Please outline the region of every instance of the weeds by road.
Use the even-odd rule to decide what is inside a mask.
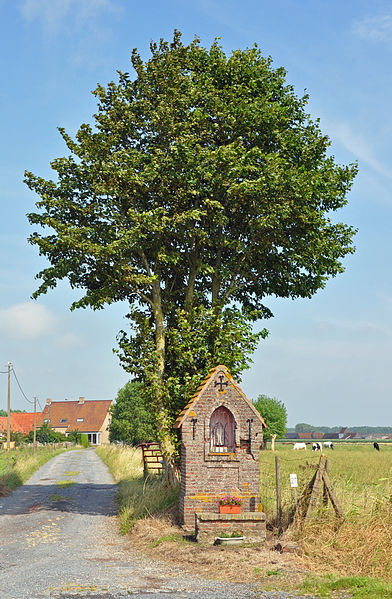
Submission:
[[[5,451],[0,453],[0,496],[5,495],[28,480],[32,474],[48,461],[60,453],[71,450],[63,447],[56,447],[47,446],[43,447],[37,447],[36,452],[33,452],[32,448],[21,449],[18,454],[14,451],[10,452],[9,463],[11,467],[7,468],[7,456]]]
[[[121,534],[127,534],[136,521],[147,516],[151,516],[169,509],[178,502],[178,490],[168,487],[161,478],[153,476],[144,479],[143,472],[142,455],[140,449],[126,448],[114,446],[100,446],[96,451],[99,456],[108,467],[113,477],[118,484],[119,520]]]

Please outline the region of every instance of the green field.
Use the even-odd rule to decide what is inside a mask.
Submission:
[[[313,571],[330,572],[351,576],[356,575],[376,577],[392,581],[392,445],[380,443],[380,452],[376,451],[371,443],[337,443],[334,450],[326,450],[322,453],[328,457],[331,482],[344,514],[343,522],[338,522],[331,505],[324,506],[320,498],[318,505],[302,529],[291,529],[287,531],[301,546],[308,564]],[[260,452],[261,493],[263,508],[267,516],[267,521],[272,529],[276,526],[276,496],[275,455],[280,456],[282,494],[283,524],[287,523],[295,505],[294,489],[290,486],[290,473],[296,473],[298,480],[297,498],[311,478],[320,458],[320,452],[312,452],[309,446],[307,450],[293,451],[292,445],[278,444],[276,452],[266,451]]]
[[[380,452],[376,451],[370,443],[337,443],[334,450],[326,450],[322,453],[328,457],[330,476],[331,480],[344,511],[356,510],[365,511],[373,508],[375,504],[385,502],[390,503],[392,495],[392,444],[384,444],[380,443]],[[299,497],[304,485],[311,479],[320,458],[320,452],[313,452],[309,445],[307,450],[293,451],[292,445],[278,444],[275,453],[268,451],[260,451],[260,466],[261,492],[264,509],[269,516],[273,515],[276,504],[275,481],[275,455],[280,456],[281,470],[282,498],[284,506],[292,505],[294,501],[294,491],[290,486],[290,473],[297,473],[298,483],[297,496]]]

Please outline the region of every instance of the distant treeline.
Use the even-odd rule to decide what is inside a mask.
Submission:
[[[343,426],[335,426],[331,427],[325,426],[315,426],[304,423],[299,423],[293,428],[287,428],[287,432],[312,432],[333,433],[337,433],[342,430]],[[357,433],[361,435],[369,435],[380,436],[392,434],[392,426],[378,426],[374,427],[368,426],[349,426],[349,431]]]

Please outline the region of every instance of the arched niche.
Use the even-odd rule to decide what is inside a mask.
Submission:
[[[235,453],[235,420],[231,411],[224,406],[219,406],[211,415],[209,424],[210,440],[210,453]]]

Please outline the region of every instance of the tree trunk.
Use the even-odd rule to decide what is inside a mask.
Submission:
[[[176,486],[179,481],[179,471],[175,459],[175,447],[171,437],[172,430],[171,421],[170,423],[164,401],[165,397],[164,381],[165,361],[165,329],[164,316],[161,301],[161,292],[159,280],[156,280],[153,285],[153,309],[155,328],[155,345],[156,355],[154,372],[153,389],[154,398],[158,427],[158,432],[161,442],[161,447],[164,463],[164,470],[166,479],[171,486]]]
[[[194,292],[194,287],[198,270],[197,266],[192,266],[190,269],[189,274],[184,303],[184,307],[185,311],[190,312],[193,306]]]
[[[271,451],[275,451],[275,441],[277,436],[276,434],[272,434],[271,439]]]

